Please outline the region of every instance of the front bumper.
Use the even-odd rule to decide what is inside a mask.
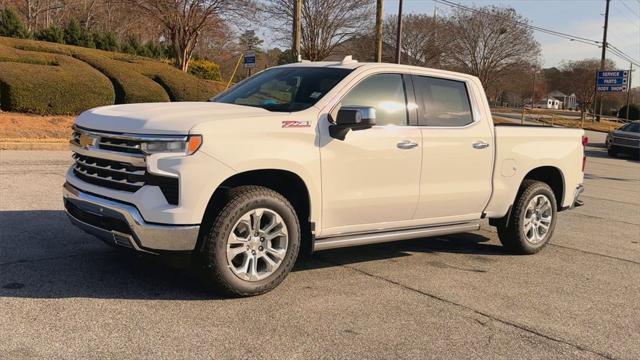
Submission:
[[[72,223],[87,232],[111,244],[132,248],[138,251],[155,254],[167,251],[190,251],[195,249],[200,225],[173,225],[149,223],[145,221],[136,207],[128,204],[92,195],[82,191],[68,183],[63,186],[63,195],[66,211]]]

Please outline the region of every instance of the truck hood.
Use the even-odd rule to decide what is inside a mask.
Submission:
[[[205,122],[224,119],[225,120],[261,116],[278,115],[261,108],[223,103],[203,102],[176,102],[172,103],[152,103],[117,105],[95,108],[82,113],[76,120],[77,125],[89,129],[96,130],[138,134],[187,134],[195,125]]]

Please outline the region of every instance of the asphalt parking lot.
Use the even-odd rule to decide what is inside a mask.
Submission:
[[[0,359],[56,358],[262,358],[279,359],[308,358],[451,358],[528,358],[640,359],[640,163],[629,159],[609,159],[605,153],[602,134],[589,133],[593,143],[588,149],[585,206],[561,214],[552,244],[536,256],[514,256],[504,253],[491,226],[474,233],[322,252],[298,264],[295,270],[281,286],[267,295],[245,299],[221,299],[201,289],[198,282],[188,274],[147,259],[123,255],[71,226],[62,210],[60,191],[71,153],[0,151]]]

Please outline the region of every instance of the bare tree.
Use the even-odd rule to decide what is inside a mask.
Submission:
[[[18,7],[19,11],[23,14],[26,19],[27,24],[27,28],[30,32],[37,29],[38,21],[39,17],[43,14],[47,14],[52,11],[60,9],[64,7],[64,0],[25,0],[19,2],[15,1],[20,5]]]
[[[188,68],[190,59],[203,31],[209,27],[214,26],[216,21],[221,21],[238,16],[245,17],[253,12],[249,11],[253,4],[253,0],[129,0],[129,2],[143,11],[146,15],[162,24],[174,48],[176,66],[186,72]]]
[[[302,40],[301,51],[304,58],[313,61],[319,61],[329,56],[339,43],[359,35],[365,30],[373,28],[374,0],[304,0],[302,10]],[[265,24],[278,34],[287,34],[279,40],[289,45],[292,41],[290,36],[293,19],[294,3],[290,0],[268,0],[263,8],[266,18]]]
[[[595,83],[596,73],[600,68],[600,60],[596,59],[586,59],[577,61],[567,61],[560,64],[560,79],[558,82],[560,85],[560,90],[568,94],[575,93],[578,102],[580,106],[581,113],[581,117],[590,109],[593,103],[595,95]],[[607,60],[605,64],[605,69],[611,69],[615,68],[615,64],[611,60]]]
[[[529,20],[518,14],[514,9],[489,6],[470,10],[459,8],[455,9],[447,21],[447,34],[452,38],[447,53],[448,64],[451,68],[477,76],[487,86],[498,80],[504,69],[513,64],[526,62],[531,63],[536,63],[540,55],[540,47],[533,36],[533,31],[526,25]]]
[[[440,67],[440,59],[448,43],[450,38],[439,23],[431,16],[424,14],[408,14],[403,16],[401,49],[402,57],[401,62],[405,64],[432,67]],[[397,16],[393,15],[386,18],[384,29],[384,41],[388,44],[394,44],[397,34]]]

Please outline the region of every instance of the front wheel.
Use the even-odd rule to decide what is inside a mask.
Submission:
[[[532,180],[525,180],[521,186],[510,216],[508,223],[501,223],[497,226],[499,238],[504,247],[513,252],[520,254],[535,254],[548,244],[555,228],[557,213],[557,205],[553,191],[546,183]]]
[[[280,194],[270,189],[258,186],[244,186],[231,190],[228,202],[220,212],[203,238],[204,249],[202,254],[205,280],[216,290],[232,296],[248,296],[257,295],[270,291],[281,283],[291,270],[297,257],[300,245],[300,225],[295,211],[287,199]]]

